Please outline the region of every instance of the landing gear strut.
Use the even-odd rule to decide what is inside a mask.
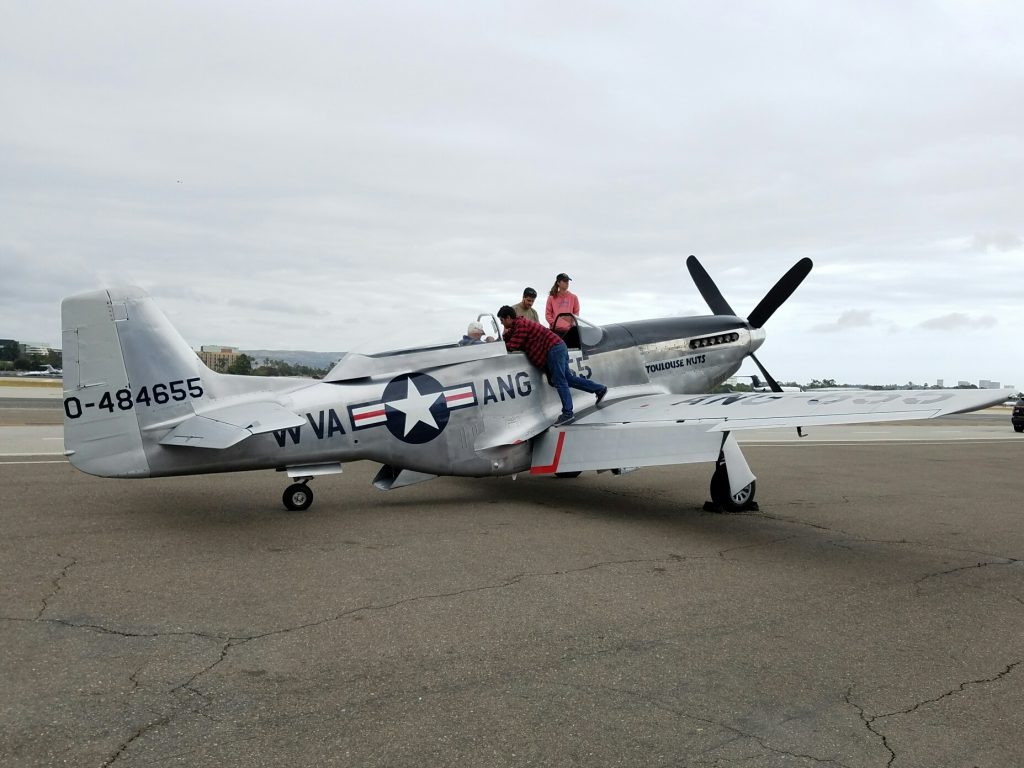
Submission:
[[[295,511],[301,511],[305,510],[312,504],[313,498],[313,494],[312,489],[307,485],[311,477],[305,477],[285,489],[283,496],[283,503],[288,510]]]
[[[749,484],[735,494],[731,493],[726,465],[721,461],[716,467],[710,483],[710,494],[713,501],[705,503],[705,509],[710,511],[727,512],[756,511],[759,507],[754,500],[756,489],[756,480],[752,480]]]

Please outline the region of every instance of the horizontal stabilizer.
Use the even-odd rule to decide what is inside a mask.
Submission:
[[[306,423],[306,419],[291,412],[279,404],[271,402],[256,402],[233,405],[210,410],[188,418],[160,440],[160,444],[215,449],[226,449],[253,435],[300,426]]]

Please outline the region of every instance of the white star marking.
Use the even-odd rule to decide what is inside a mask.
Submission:
[[[404,436],[408,436],[418,423],[423,423],[434,429],[439,429],[436,422],[429,409],[443,393],[421,394],[416,387],[413,379],[407,379],[407,395],[405,399],[387,402],[387,406],[403,412],[405,416],[405,429]]]

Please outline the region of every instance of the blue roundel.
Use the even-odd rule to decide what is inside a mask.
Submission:
[[[385,389],[382,398],[385,408],[387,429],[397,438],[407,443],[420,444],[434,440],[445,428],[449,419],[449,411],[442,385],[430,376],[422,373],[402,374],[391,380]]]

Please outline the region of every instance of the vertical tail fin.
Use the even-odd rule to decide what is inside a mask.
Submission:
[[[205,395],[204,377],[212,375],[147,294],[139,288],[120,288],[90,292],[66,298],[62,303],[62,320],[64,371],[65,451],[73,465],[86,473],[109,477],[145,477],[151,473],[142,435],[147,428],[192,414],[194,401]]]

